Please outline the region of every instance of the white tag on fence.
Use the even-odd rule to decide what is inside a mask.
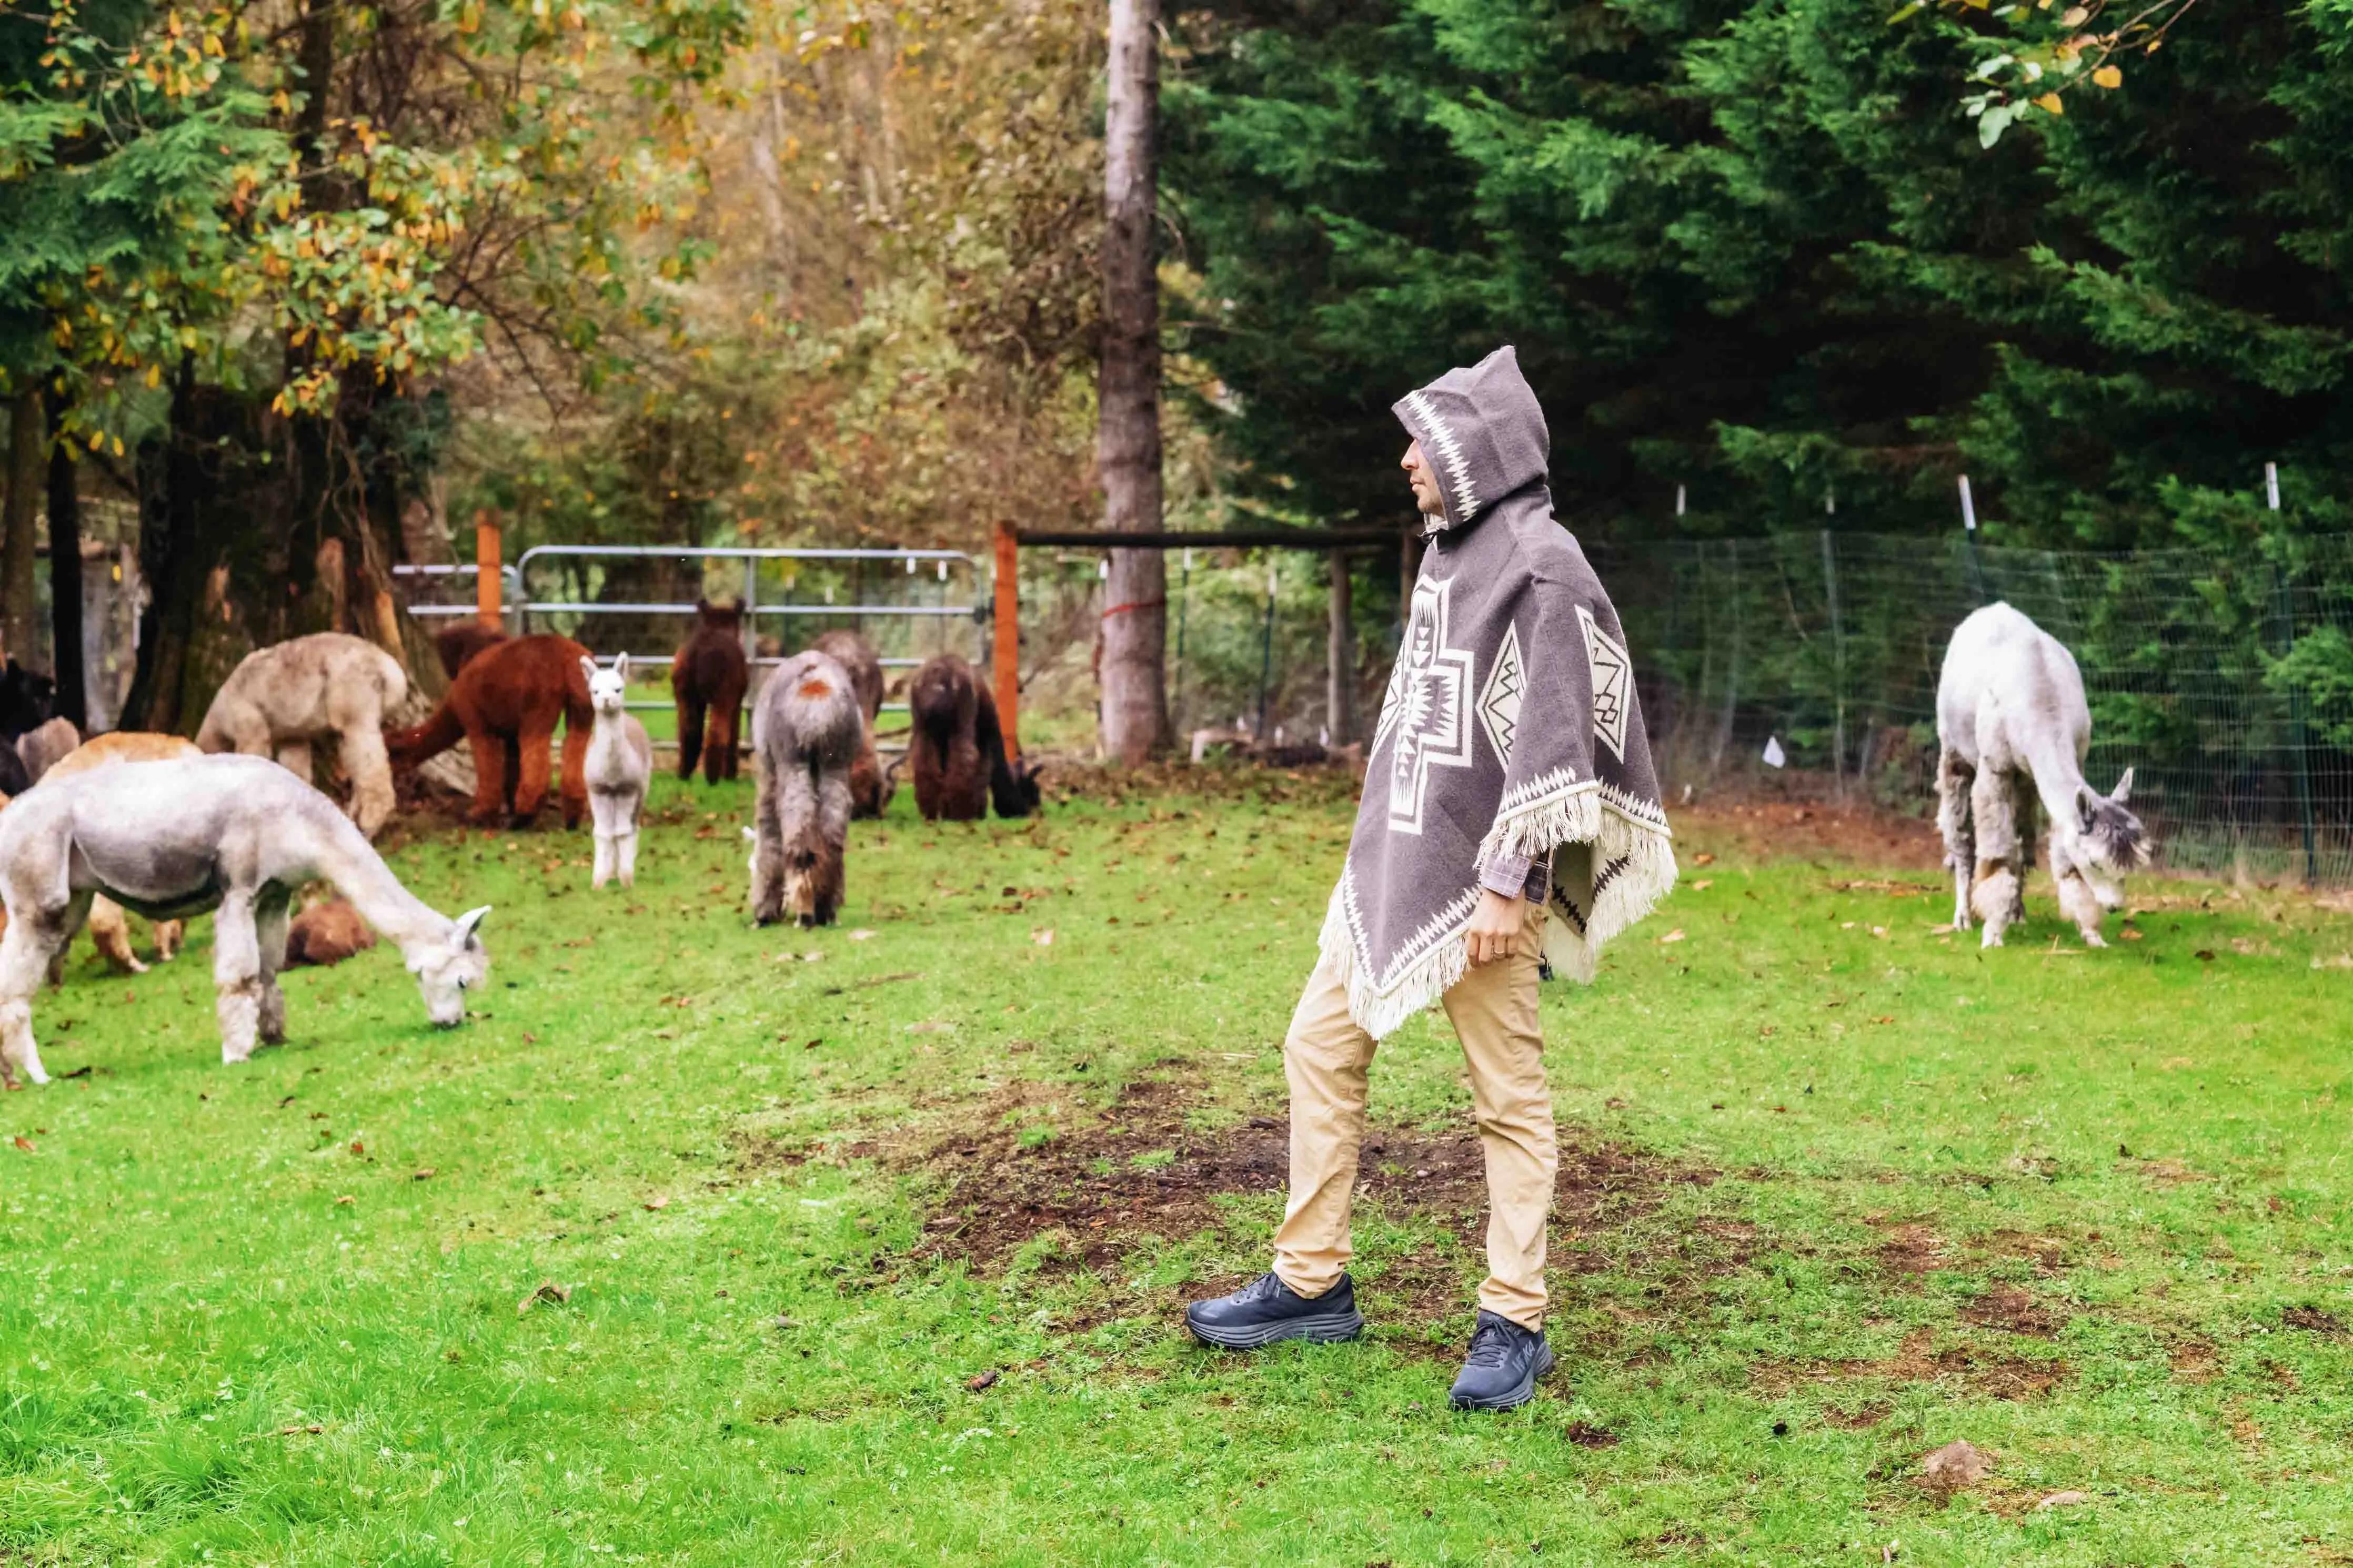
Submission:
[[[1763,753],[1763,761],[1768,765],[1778,769],[1786,766],[1787,756],[1777,736],[1768,736]]]

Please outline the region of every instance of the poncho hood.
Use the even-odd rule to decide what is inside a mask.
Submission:
[[[1545,480],[1550,439],[1540,405],[1519,370],[1514,350],[1507,344],[1468,369],[1454,369],[1394,404],[1394,410],[1439,476],[1444,516],[1430,520],[1431,531],[1465,526],[1506,497]]]
[[[1601,944],[1650,910],[1675,881],[1674,859],[1637,695],[1634,661],[1614,607],[1575,539],[1555,521],[1545,475],[1549,442],[1542,413],[1508,346],[1399,400],[1395,411],[1437,471],[1442,494],[1367,762],[1366,781],[1345,867],[1332,899],[1321,941],[1347,989],[1352,1018],[1377,1038],[1441,994],[1467,968],[1465,931],[1480,900],[1480,868],[1497,855],[1548,861],[1546,958],[1558,973],[1591,980]]]

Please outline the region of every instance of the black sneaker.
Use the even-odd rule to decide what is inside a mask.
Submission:
[[[1451,1403],[1457,1409],[1502,1410],[1516,1407],[1534,1398],[1535,1382],[1552,1371],[1556,1360],[1542,1331],[1530,1330],[1483,1309],[1479,1312],[1471,1345],[1463,1369],[1451,1390]]]
[[[1344,1273],[1331,1289],[1314,1299],[1299,1296],[1270,1271],[1227,1296],[1188,1306],[1186,1325],[1202,1343],[1230,1349],[1256,1349],[1277,1341],[1297,1339],[1315,1342],[1335,1342],[1356,1339],[1365,1323],[1354,1302],[1352,1279]]]

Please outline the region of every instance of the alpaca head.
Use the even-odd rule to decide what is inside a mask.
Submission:
[[[448,933],[418,943],[407,952],[407,967],[416,975],[432,1023],[438,1027],[452,1027],[464,1021],[464,992],[484,983],[491,961],[478,931],[490,909],[486,906],[466,912],[451,923]]]
[[[592,709],[601,717],[620,717],[626,710],[627,686],[629,664],[628,653],[617,655],[611,668],[600,668],[592,658],[584,655],[580,662],[586,676]]]
[[[1041,779],[1045,766],[1022,760],[1008,762],[1004,775],[992,775],[991,785],[992,805],[999,818],[1019,818],[1036,815],[1041,805]]]
[[[2103,797],[2086,784],[2079,787],[2074,810],[2056,824],[2064,839],[2063,849],[2103,908],[2114,910],[2124,902],[2120,879],[2128,872],[2147,866],[2152,849],[2140,819],[2127,808],[2133,769],[2127,767],[2112,793]]]
[[[714,603],[699,597],[696,605],[698,627],[713,629],[733,635],[739,633],[742,618],[742,606],[735,603]]]

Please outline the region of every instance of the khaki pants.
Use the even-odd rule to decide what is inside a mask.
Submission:
[[[1525,934],[1513,957],[1470,969],[1442,1000],[1464,1047],[1484,1156],[1491,1210],[1486,1239],[1489,1273],[1479,1292],[1480,1306],[1529,1328],[1541,1328],[1546,1308],[1546,1231],[1557,1163],[1552,1109],[1544,1072],[1537,1002],[1539,950],[1546,919],[1542,905],[1530,903]],[[1377,1044],[1348,1015],[1345,992],[1327,960],[1320,960],[1296,1010],[1283,1047],[1291,1096],[1290,1192],[1285,1217],[1276,1237],[1273,1272],[1301,1296],[1315,1297],[1333,1288],[1351,1258],[1350,1210],[1366,1119],[1367,1072]]]

